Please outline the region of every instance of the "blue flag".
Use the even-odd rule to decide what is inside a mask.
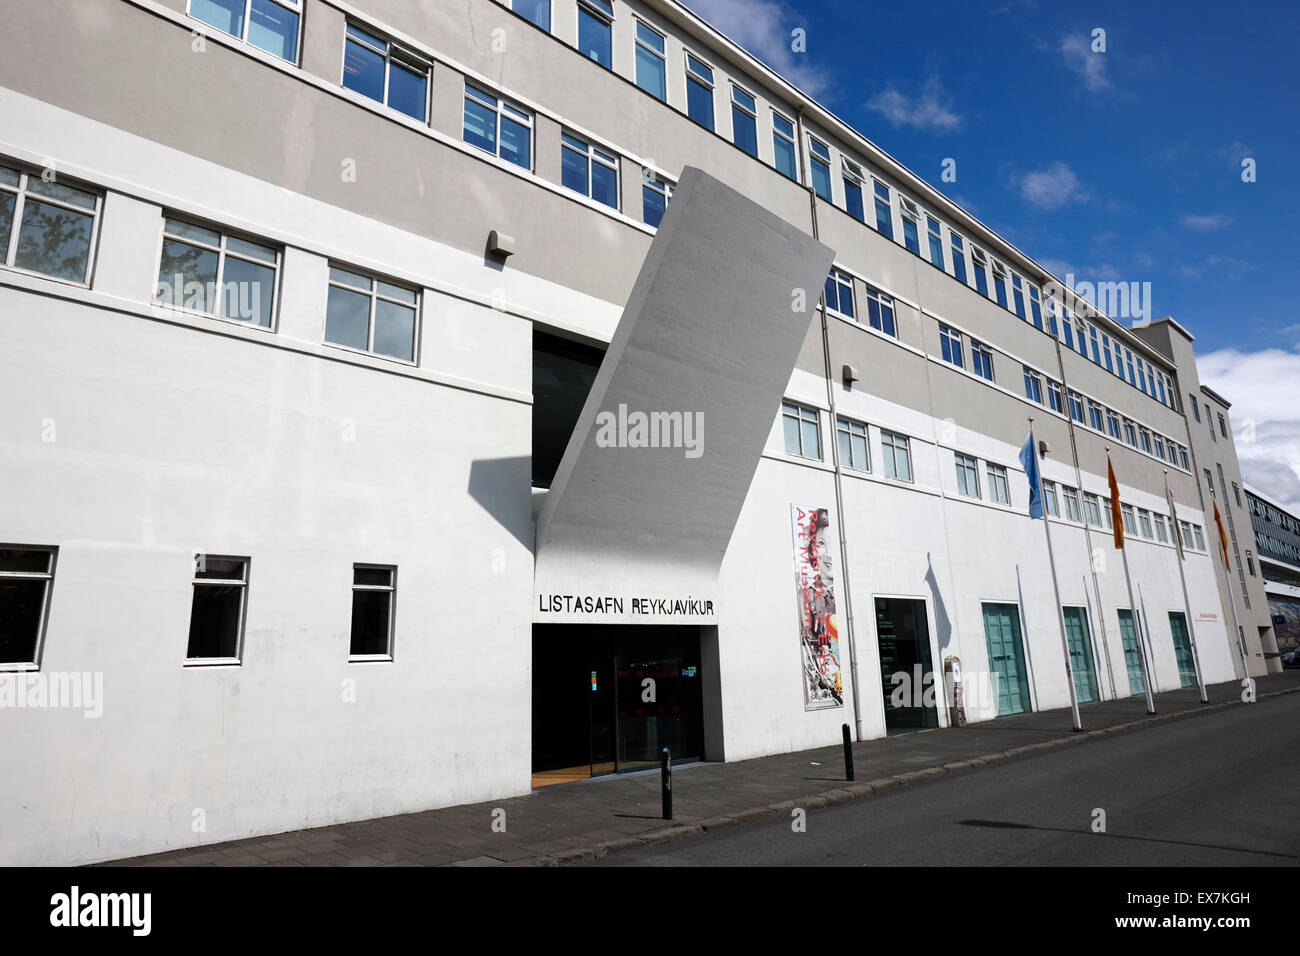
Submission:
[[[1031,428],[1027,441],[1020,454],[1020,460],[1025,470],[1030,489],[1029,500],[1029,516],[1033,519],[1040,519],[1044,516],[1036,445],[1033,433]]]

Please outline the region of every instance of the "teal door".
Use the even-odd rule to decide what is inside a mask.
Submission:
[[[1077,607],[1067,607],[1063,609],[1066,634],[1076,696],[1079,703],[1092,702],[1098,700],[1098,687],[1094,667],[1086,609]]]
[[[1141,662],[1132,613],[1130,609],[1120,609],[1118,613],[1122,639],[1129,680],[1131,695],[1141,694],[1145,693]]]
[[[1026,712],[1032,709],[1029,694],[1018,609],[1015,605],[985,604],[983,610],[989,661],[997,699],[997,717]]]
[[[1189,687],[1197,684],[1196,669],[1185,616],[1182,612],[1169,612],[1170,624],[1179,672],[1181,687]]]

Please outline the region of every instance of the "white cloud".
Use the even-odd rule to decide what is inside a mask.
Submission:
[[[1226,348],[1198,358],[1197,365],[1201,381],[1232,403],[1231,413],[1236,447],[1244,479],[1293,512],[1300,511],[1300,352],[1275,349],[1248,353]]]
[[[1218,276],[1234,279],[1240,278],[1241,274],[1251,269],[1252,265],[1248,261],[1233,257],[1216,254],[1212,254],[1206,258],[1202,264],[1196,265],[1181,265],[1178,270],[1179,274],[1191,278],[1199,278],[1207,272],[1211,272]]]
[[[688,7],[780,74],[812,96],[822,95],[831,84],[830,77],[822,68],[814,65],[816,34],[807,19],[787,10],[784,4],[775,0],[687,0]],[[795,53],[792,32],[795,28],[805,30],[806,52]]]
[[[1024,174],[1020,179],[1020,189],[1023,198],[1033,205],[1043,209],[1055,210],[1073,202],[1081,202],[1087,200],[1087,195],[1075,173],[1063,162],[1058,161],[1049,168]]]
[[[891,85],[865,104],[867,108],[882,114],[894,127],[913,126],[919,129],[956,130],[961,126],[962,119],[951,107],[951,95],[943,88],[940,78],[936,75],[927,80],[920,95],[911,98]]]
[[[1094,53],[1091,48],[1091,38],[1075,34],[1064,37],[1060,46],[1067,67],[1082,78],[1088,90],[1095,92],[1109,89],[1112,85],[1106,74],[1106,61],[1107,53]]]
[[[1182,217],[1182,224],[1188,228],[1199,231],[1211,231],[1222,228],[1232,223],[1231,217],[1218,213],[1202,215],[1189,214]]]

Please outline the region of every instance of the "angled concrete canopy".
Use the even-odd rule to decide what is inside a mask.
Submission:
[[[717,574],[834,257],[833,251],[709,175],[687,167],[648,254],[540,514],[537,531],[535,620],[706,622],[715,619]]]

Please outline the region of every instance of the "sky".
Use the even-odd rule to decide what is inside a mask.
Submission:
[[[1300,50],[1300,4],[1292,0],[1209,2],[1205,0],[1079,3],[1056,0],[980,0],[889,4],[842,0],[685,0],[686,4],[1062,279],[1149,283],[1151,318],[1171,315],[1194,335],[1201,381],[1229,400],[1244,480],[1300,514],[1300,293]],[[955,160],[955,182],[943,181],[944,160]]]

